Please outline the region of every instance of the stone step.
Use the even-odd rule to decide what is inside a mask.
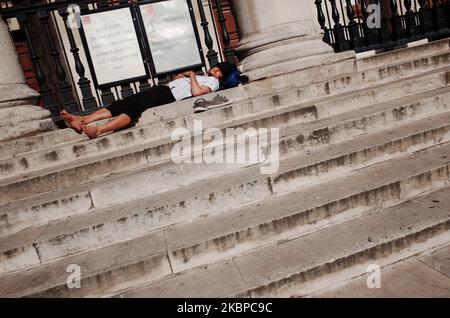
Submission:
[[[187,187],[184,192],[182,188],[177,191],[179,197],[185,198],[185,209],[174,208],[162,211],[169,214],[155,218],[159,212],[150,213],[138,205],[130,203],[126,206],[132,210],[124,212],[122,208],[107,209],[95,214],[91,212],[89,216],[67,221],[62,221],[55,225],[51,224],[35,239],[34,243],[40,242],[34,245],[40,250],[40,256],[45,252],[49,258],[62,257],[67,254],[77,252],[86,248],[94,248],[106,242],[110,243],[121,238],[152,231],[162,227],[177,223],[180,224],[197,219],[197,217],[206,216],[211,218],[215,215],[227,214],[233,208],[254,203],[259,204],[261,200],[268,199],[276,195],[290,192],[308,185],[303,174],[309,167],[292,167],[293,163],[297,162],[299,158],[293,158],[286,166],[280,174],[266,180],[258,176],[247,177],[247,183],[256,185],[251,194],[247,194],[248,190],[240,191],[240,183],[233,184],[227,180],[216,179],[214,183],[225,185],[225,191],[206,192],[202,197],[213,195],[211,202],[204,197],[202,202],[195,202],[194,196],[200,193],[201,188],[206,188],[202,185]],[[225,192],[230,189],[234,198],[230,201]],[[411,160],[412,164],[420,164],[420,160]],[[175,204],[179,201],[167,200],[162,201]],[[197,210],[188,209],[197,203]],[[383,171],[384,166],[380,166],[376,173]],[[443,183],[447,182],[447,176],[444,172]],[[406,168],[402,172],[408,174],[412,172]],[[316,189],[327,186],[315,184]],[[110,232],[114,232],[117,237],[111,237]],[[357,164],[354,169],[362,168]],[[231,217],[232,221],[240,218]],[[438,159],[444,162],[449,159]],[[439,155],[447,150],[439,151]],[[321,176],[322,180],[326,180],[325,176]],[[210,191],[214,190],[208,184]],[[385,175],[381,181],[385,182]],[[363,178],[362,182],[369,182]],[[425,189],[427,185],[421,184]],[[438,168],[438,173],[442,172]],[[335,187],[338,183],[333,183]],[[299,177],[295,178],[296,173]],[[228,202],[228,205],[222,206]]]
[[[135,132],[131,131],[108,135],[100,139],[79,144],[56,148],[49,152],[45,151],[26,156],[3,160],[0,164],[4,177],[0,182],[0,184],[4,185],[22,178],[22,182],[29,182],[33,175],[42,171],[53,173],[50,168],[55,168],[78,166],[82,165],[84,160],[88,162],[99,163],[97,160],[104,158],[108,161],[119,154],[124,154],[125,160],[130,165],[127,169],[133,169],[144,166],[150,161],[155,160],[159,161],[162,150],[168,152],[171,148],[169,137],[154,141],[156,131],[146,131],[144,127]],[[377,89],[345,95],[330,101],[326,100],[312,106],[300,107],[296,105],[286,109],[279,109],[275,111],[245,119],[222,122],[217,128],[223,128],[241,125],[252,127],[284,127],[314,120],[318,116],[322,118],[343,112],[347,109],[351,110],[392,99],[392,94],[407,95],[446,86],[446,72],[429,74],[428,77],[421,77],[422,82],[421,86],[412,80],[396,84],[389,87],[389,92]],[[119,164],[123,170],[126,165],[116,163],[113,171],[120,172]],[[168,129],[166,122],[166,135],[170,135],[173,129]],[[156,158],[149,158],[152,153],[156,152]],[[191,128],[195,123],[184,123]],[[101,171],[101,177],[105,177],[105,171]],[[203,127],[208,127],[210,123],[206,122]],[[163,135],[163,127],[158,131]]]
[[[330,117],[310,124],[306,124],[281,132],[280,152],[289,154],[313,149],[323,145],[351,139],[359,135],[380,129],[423,118],[434,113],[439,113],[446,110],[448,96],[445,92],[449,89],[444,89],[430,92],[416,96],[412,96],[372,106],[352,112]],[[121,171],[131,179],[137,178],[135,172],[129,170],[142,166],[142,171],[151,170],[163,161],[171,163],[171,144],[164,147],[157,146],[121,156],[110,158],[110,157],[74,167],[56,167],[55,170],[47,169],[44,175],[31,176],[27,179],[1,185],[0,189],[2,194],[0,201],[2,203],[1,210],[10,210],[7,203],[19,200],[18,205],[23,203],[18,199],[25,199],[29,197],[34,202],[33,196],[48,193],[69,187],[82,184],[83,188],[81,196],[85,198],[90,189],[109,182],[110,178],[104,177],[115,175],[122,178]],[[42,205],[55,201],[55,197],[50,201],[39,201]],[[13,209],[17,209],[17,205],[12,202]],[[70,203],[70,196],[65,201]],[[70,194],[78,194],[77,191]],[[62,196],[57,199],[63,200]],[[66,206],[68,211],[72,210]],[[141,174],[140,170],[136,173]]]
[[[448,242],[450,238],[448,233],[450,213],[447,188],[391,207],[373,210],[357,218],[337,223],[294,239],[279,242],[266,248],[248,252],[235,257],[182,272],[169,274],[158,279],[150,277],[154,270],[161,272],[161,265],[145,268],[144,272],[131,271],[127,283],[123,284],[125,273],[132,269],[131,264],[123,267],[119,275],[110,270],[98,276],[86,277],[81,281],[81,289],[68,289],[63,279],[60,286],[32,293],[34,297],[87,297],[106,296],[129,297],[220,297],[239,296],[252,297],[289,296],[289,289],[297,290],[298,286],[327,274],[340,271],[366,261],[372,263],[385,262],[387,257],[393,263],[406,254],[416,254],[423,244],[430,248],[430,244],[437,244],[444,239]],[[229,287],[238,284],[240,288],[230,291]],[[214,286],[220,286],[219,290],[211,289],[211,280]],[[68,277],[61,267],[61,276]],[[444,205],[440,200],[447,201]],[[253,264],[255,272],[251,270]]]
[[[295,92],[297,102],[300,97],[303,102],[308,100],[312,101],[318,97],[328,96],[369,87],[373,85],[395,81],[448,65],[450,53],[433,49],[429,53],[435,55],[419,56],[415,59],[405,61],[401,59],[395,60],[397,64],[389,65],[374,69],[358,72],[356,60],[346,61],[348,68],[344,74],[338,74],[333,77],[328,73],[324,75],[321,82],[306,84],[295,78],[295,73],[289,78],[290,84],[284,80],[279,82],[285,92],[286,88],[297,89],[306,86],[301,90]],[[51,148],[60,143],[71,144],[83,140],[83,138],[68,130],[63,133],[54,132],[41,136],[36,136],[24,143],[13,142],[0,145],[0,159],[5,159],[14,154],[25,153]],[[192,114],[192,99],[152,109],[146,112],[141,121],[140,127],[152,124],[156,124],[160,121],[170,121],[176,119],[181,122],[187,122],[192,121],[191,117],[196,116]],[[237,102],[250,102],[252,98],[257,98],[262,95],[267,95],[273,91],[265,84],[261,87],[252,85],[221,92]],[[260,99],[253,102],[258,107],[268,105],[267,100],[277,99],[280,94],[276,94],[269,98]],[[248,114],[249,112],[264,111],[260,109],[241,109],[235,114]],[[256,85],[261,85],[266,81],[261,81]],[[233,113],[227,110],[228,114]],[[200,117],[205,117],[204,113]]]
[[[47,151],[56,147],[54,146],[70,145],[74,145],[88,140],[85,135],[79,135],[71,129],[62,129],[8,142],[0,142],[0,161],[20,155],[26,156],[35,152]],[[141,118],[139,124],[135,127],[123,131],[136,131],[143,127],[151,125],[158,125],[154,130],[155,131],[169,121],[168,125],[174,125],[169,122],[178,118],[181,123],[185,115],[194,116],[198,116],[193,113],[192,105],[194,98],[153,108],[145,112],[143,118]],[[235,104],[245,103],[249,98],[244,96],[242,85],[241,87],[222,91],[221,94],[233,100]],[[91,124],[96,125],[107,122],[109,120],[104,120]],[[216,94],[211,94],[205,97],[212,98]]]
[[[318,220],[333,217],[333,212],[338,220],[345,211],[349,218],[381,206],[379,200],[385,200],[385,206],[398,203],[419,194],[449,185],[448,169],[450,150],[450,144],[413,155],[359,170],[349,175],[345,175],[323,185],[301,189],[295,195],[289,194],[294,199],[282,203],[288,208],[278,213],[285,211],[287,215],[277,215],[278,219],[273,220],[275,209],[255,207],[248,206],[244,213],[256,217],[255,222],[262,222],[240,231],[247,233],[253,229],[255,237],[265,232],[268,237],[272,237],[272,242],[287,238],[277,232],[277,224],[286,224],[278,228],[284,231],[292,231],[296,226],[296,235],[304,235],[305,231],[300,229],[316,221],[319,228],[324,226]],[[91,227],[67,234],[67,228],[73,229],[78,225],[66,224],[66,234],[47,240],[34,242],[32,246],[14,249],[3,255],[2,266],[8,265],[8,260],[17,266],[19,258],[31,260],[30,252],[34,251],[35,255],[34,264],[20,264],[26,268],[20,270],[5,272],[0,276],[0,286],[9,286],[8,281],[16,281],[23,277],[20,273],[24,271],[36,273],[54,263],[66,263],[66,258],[80,257],[99,250],[110,249],[112,245],[124,244],[130,240],[138,240],[141,236],[158,233],[164,229],[153,229],[157,232],[146,233],[148,220],[139,219],[137,214],[129,218],[124,217],[108,224],[85,220]],[[176,227],[166,229],[164,236],[171,260],[170,266],[174,272],[183,270],[183,262],[198,262],[198,254],[207,253],[210,261],[215,248],[226,247],[227,243],[232,245],[237,237],[241,237],[245,244],[251,241],[252,234],[241,236],[238,230],[236,237],[228,235],[225,241],[211,239],[213,243],[207,240],[201,245],[196,239],[189,240],[184,233],[176,245],[173,240]],[[230,207],[220,213],[224,218],[221,225],[225,228],[234,222],[234,226],[241,230],[241,222],[250,221],[243,214],[240,221],[235,215],[226,220]],[[299,202],[298,198],[305,198],[305,202],[310,202],[307,212],[288,210]],[[266,186],[266,195],[260,196],[259,201],[264,199],[279,200],[272,194],[280,192],[272,181],[267,181],[273,184],[270,192]],[[192,249],[188,248],[180,252],[180,246],[188,241],[197,243]],[[214,222],[203,238],[207,239],[207,233],[215,233],[218,224]],[[250,242],[258,246],[267,243],[261,237],[256,239],[258,243]],[[104,270],[114,276],[112,269],[104,264]],[[323,197],[312,197],[316,193],[326,193]],[[214,197],[215,204],[221,205],[220,198]],[[194,222],[200,222],[199,228],[205,229],[200,218]],[[196,208],[186,202],[190,212]],[[87,263],[93,256],[82,258]],[[157,219],[158,226],[163,226],[161,219]],[[133,205],[128,204],[126,209],[134,209]],[[93,282],[98,281],[99,277],[89,279]],[[91,268],[90,264],[83,263],[87,268]],[[155,213],[165,214],[164,210]],[[265,220],[257,215],[266,216]],[[242,253],[242,245],[238,251]],[[193,193],[199,193],[194,188]],[[300,216],[306,213],[308,217]],[[247,248],[255,247],[250,244]],[[50,229],[51,234],[55,229]],[[208,188],[208,184],[202,186]],[[110,219],[115,215],[109,215]],[[119,255],[113,259],[119,259]]]
[[[444,40],[435,41],[421,45],[401,49],[388,52],[381,53],[368,57],[362,59],[358,59],[358,70],[363,70],[375,68],[380,67],[384,65],[390,65],[396,63],[400,61],[406,61],[414,59],[419,58],[427,57],[431,55],[438,55],[442,53],[450,52],[450,43],[449,39],[442,39]]]
[[[415,107],[408,108],[400,107],[400,117],[395,110],[389,118],[384,110],[371,108],[375,113],[372,117],[363,113],[352,113],[350,117],[329,118],[321,125],[331,125],[325,137],[307,141],[321,126],[301,127],[290,135],[282,139],[280,152],[282,164],[281,170],[293,171],[298,169],[301,173],[294,178],[302,186],[322,176],[326,178],[345,171],[398,156],[404,152],[422,149],[435,144],[448,141],[448,113],[440,113],[424,120],[413,122],[405,121],[409,125],[397,126],[411,113],[418,117],[424,110],[430,110],[430,104],[424,102],[420,109],[415,101]],[[234,180],[233,173],[241,173],[245,165],[230,165],[212,164],[181,165],[173,164],[152,166],[144,169],[106,178],[98,182],[81,184],[63,190],[24,199],[1,206],[0,227],[5,242],[15,241],[4,236],[11,235],[22,235],[18,232],[33,226],[32,236],[41,231],[43,226],[49,222],[68,217],[92,212],[92,209],[101,209],[105,207],[126,203],[132,200],[145,200],[168,193],[163,200],[156,200],[153,205],[162,209],[168,205],[158,206],[164,202],[173,202],[175,206],[183,202],[172,192],[178,192],[181,188],[213,178],[224,177],[245,184],[248,178],[254,178],[255,174],[263,178],[259,167],[253,167],[239,179]],[[359,137],[363,133],[374,131],[373,126],[378,127],[378,121],[370,118],[380,118],[383,124],[394,128]],[[444,99],[435,96],[430,99],[435,107],[446,104]],[[325,148],[319,148],[311,153],[311,146],[331,144],[332,152]],[[283,162],[292,156],[299,159]],[[3,245],[0,250],[9,249]],[[262,179],[263,189],[266,183]],[[355,123],[356,117],[361,119]]]
[[[363,61],[359,59],[348,60],[342,63],[342,68],[338,74],[324,74],[325,66],[319,68],[320,79],[311,83],[302,81],[299,74],[294,72],[288,76],[270,78],[263,82],[251,83],[245,86],[245,90],[250,98],[256,98],[260,96],[272,95],[278,92],[282,92],[291,89],[301,89],[301,91],[316,91],[315,95],[311,95],[309,98],[317,97],[317,93],[321,97],[350,91],[390,82],[394,83],[405,78],[415,76],[444,67],[449,64],[449,56],[450,51],[435,53],[428,56],[419,56],[406,60],[400,60],[396,61],[391,64],[378,65],[377,67],[359,70],[359,64]],[[314,72],[311,70],[306,74],[310,77],[314,77]],[[309,96],[305,94],[304,98]]]
[[[356,109],[374,103],[388,100],[395,96],[405,96],[445,86],[447,82],[444,72],[425,75],[418,82],[415,77],[406,81],[389,85],[389,87],[379,86],[372,88],[368,91],[351,92],[335,98],[316,102],[314,106],[297,102],[305,99],[305,94],[318,95],[315,91],[302,92],[293,90],[280,95],[275,95],[268,98],[258,99],[251,103],[246,102],[241,104],[211,111],[200,117],[193,115],[182,120],[163,122],[136,131],[130,130],[101,138],[94,141],[85,141],[55,146],[31,153],[16,156],[12,158],[0,160],[0,178],[13,178],[20,177],[34,171],[51,167],[57,164],[65,164],[83,158],[95,157],[103,153],[111,153],[145,143],[154,142],[159,139],[170,136],[175,128],[184,127],[192,129],[194,119],[203,119],[205,128],[214,127],[224,127],[241,124],[247,121],[285,114],[281,124],[286,124],[288,116],[290,120],[287,124],[296,123],[295,118],[299,118],[298,122],[306,122],[340,113],[347,110]],[[261,114],[244,117],[240,114],[250,114],[255,112]],[[288,113],[298,109],[295,117]],[[389,88],[388,95],[383,91]]]
[[[246,75],[253,81],[263,78],[269,78],[285,74],[294,70],[301,70],[317,68],[319,69],[332,63],[335,64],[343,60],[348,57],[342,53],[350,53],[355,54],[356,57],[361,58],[362,54],[356,54],[352,51],[349,51],[341,53],[337,53],[320,54],[304,58],[291,59],[285,62],[279,63],[272,65],[267,65],[264,67],[247,72]],[[426,52],[430,52],[444,50],[448,50],[448,45],[444,45],[440,48],[430,49],[426,47],[430,44],[425,43],[424,45],[420,45],[418,49],[414,50],[417,56],[423,55]],[[388,55],[388,56],[384,58],[385,65],[388,64],[396,58],[401,59],[407,59],[410,55],[406,54],[398,54],[394,57]],[[409,49],[412,50],[419,45],[416,41],[415,45],[411,45]],[[264,60],[264,57],[260,56],[258,58]]]
[[[358,218],[291,240],[279,243],[272,246],[235,257],[215,264],[211,264],[173,275],[167,278],[152,282],[119,292],[112,292],[106,296],[142,298],[147,297],[151,298],[176,297],[192,298],[210,297],[218,298],[227,297],[288,297],[296,294],[298,289],[322,277],[329,277],[337,273],[354,268],[359,264],[376,264],[390,258],[391,263],[399,260],[399,256],[407,257],[431,247],[439,239],[449,241],[450,215],[448,196],[442,192],[449,192],[448,188],[440,192],[436,192],[386,209],[372,211]],[[36,296],[71,296],[70,290],[60,288],[41,293]],[[447,199],[446,209],[440,208],[435,199],[436,195]],[[72,292],[76,296],[81,294],[82,290]]]
[[[282,163],[280,173],[272,178],[271,186],[274,193],[287,192],[292,188],[302,187],[353,171],[357,169],[430,147],[434,145],[450,141],[450,112],[448,112],[403,126],[357,137],[352,140],[321,149],[306,155],[301,154],[287,159]],[[62,219],[65,215],[56,214],[62,210],[57,206],[39,210],[34,209],[27,214],[17,209],[10,209],[4,212],[0,225],[1,239],[9,244],[0,245],[0,250],[8,250],[14,247],[11,243],[21,240],[22,244],[26,242],[25,238],[35,238],[37,234],[41,233],[40,239],[44,238],[45,233],[56,235],[65,233],[67,227]],[[243,165],[239,167],[233,166],[220,169],[220,165],[190,165],[181,171],[175,165],[171,168],[165,167],[164,172],[157,170],[150,175],[145,176],[146,180],[151,180],[158,186],[164,184],[169,189],[182,190],[181,185],[186,181],[193,183],[238,171],[242,172]],[[94,213],[91,198],[87,197],[85,206],[78,213],[78,217],[84,220],[83,226],[80,219],[76,226],[86,228],[95,222],[99,223],[99,214],[107,217],[112,215],[116,218],[132,216],[136,211],[118,215],[116,211],[122,211],[124,207],[120,206]],[[141,181],[137,178],[132,178],[137,184]],[[108,187],[104,187],[100,192],[106,192]],[[67,228],[75,229],[73,223]],[[122,190],[126,189],[125,184],[121,184]],[[69,221],[74,222],[74,213]],[[175,185],[169,187],[170,181]],[[108,219],[101,218],[105,223]],[[189,187],[189,182],[183,184]],[[89,213],[88,218],[84,212]],[[256,169],[250,169],[251,173]],[[284,178],[290,182],[283,181]],[[175,222],[176,218],[170,221]]]
[[[10,142],[14,143],[14,139],[15,140],[22,137],[28,135],[32,136],[55,129],[55,125],[51,118],[44,119],[34,119],[27,121],[23,121],[21,122],[8,124],[7,126],[1,127],[2,133],[2,142]],[[44,110],[44,114],[48,115],[48,111]]]
[[[295,159],[288,159],[295,163],[301,163],[300,168],[282,163],[282,169],[296,169],[297,185],[304,186],[311,182],[321,180],[342,173],[408,153],[449,141],[448,133],[449,129],[450,113],[446,112],[422,120],[363,136],[352,138],[351,140],[320,149],[305,155],[301,153],[295,155]],[[78,196],[66,198],[61,204],[65,207],[60,209],[59,204],[49,201],[39,207],[33,205],[29,208],[15,204],[3,209],[0,225],[1,237],[6,241],[13,241],[8,235],[20,235],[18,232],[30,226],[39,227],[35,232],[41,231],[41,226],[63,217],[77,214],[68,206],[69,201],[75,205],[76,201],[82,198]],[[157,188],[147,194],[151,195],[155,192],[161,194],[161,184],[168,190],[183,186],[189,186],[189,182],[200,182],[209,178],[236,172],[239,168],[241,170],[247,165],[225,165],[215,164],[203,165],[198,164],[194,165],[187,165],[182,171],[178,165],[158,167],[146,173],[143,180],[137,175],[131,178],[136,183],[145,184],[145,180],[151,181]],[[82,214],[93,207],[91,196],[87,192],[84,198],[84,204],[79,207],[78,213]],[[105,193],[112,183],[106,183],[98,192]],[[119,180],[119,189],[125,189],[126,183]],[[282,160],[293,156],[284,156],[282,151]],[[95,204],[99,204],[98,197]],[[113,192],[112,196],[119,195]],[[279,179],[274,178],[274,183]]]
[[[168,260],[162,231],[139,238],[125,243],[79,254],[54,262],[49,262],[44,266],[28,269],[14,275],[1,276],[0,293],[3,297],[21,297],[42,291],[44,287],[48,288],[66,283],[70,273],[66,272],[70,265],[75,264],[81,266],[81,274],[86,277],[93,277],[94,279],[90,284],[85,280],[83,288],[89,285],[93,296],[99,296],[98,289],[123,288],[139,281],[149,281],[172,274]]]
[[[84,139],[84,138],[71,129],[58,129],[60,130],[46,132],[36,135],[25,138],[20,138],[16,139],[6,142],[0,142],[0,160],[8,159],[18,155],[33,151],[38,151],[59,144],[66,142],[70,140],[77,141]]]
[[[346,264],[363,260],[362,253],[384,252],[383,246],[414,243],[441,233],[449,228],[449,211],[435,206],[429,219],[422,215],[406,218],[407,209],[424,210],[416,201],[403,203],[398,212],[389,207],[449,185],[449,87],[450,75],[448,43],[443,41],[437,45],[423,46],[414,59],[409,50],[385,56],[374,69],[363,61],[337,57],[334,65],[322,68],[320,74],[312,75],[312,69],[288,74],[278,84],[279,92],[269,79],[261,87],[262,81],[227,92],[236,96],[236,104],[199,115],[191,115],[191,100],[147,112],[143,125],[93,141],[85,141],[67,131],[61,136],[51,133],[24,146],[18,142],[0,143],[0,230],[0,295],[12,296],[39,295],[80,296],[131,295],[138,286],[146,285],[170,277],[166,282],[201,271],[200,266],[219,268],[245,277],[245,288],[222,294],[254,296],[267,295],[323,269],[322,261],[330,254],[319,254],[311,268],[298,268],[299,255],[289,255],[295,244],[309,237],[319,244],[320,238],[333,240],[336,231],[344,233],[344,224],[352,224],[347,230],[355,229],[357,240],[362,233],[356,222],[362,219],[371,223],[389,220],[387,214],[394,214],[391,234],[398,220],[404,219],[412,224],[405,233],[401,227],[392,237],[381,238],[381,228],[375,234],[377,246],[351,245],[348,236],[340,256],[325,264],[340,267],[342,258]],[[170,132],[179,127],[192,128],[195,119],[203,119],[208,127],[281,127],[281,167],[277,174],[265,177],[260,174],[261,165],[175,165],[170,162]],[[81,264],[85,289],[68,291],[65,286],[67,264]],[[277,246],[281,246],[280,253],[291,257],[283,258],[283,272],[274,268],[266,259],[277,258]],[[252,260],[260,266],[254,273],[249,271]],[[6,146],[18,145],[5,155]],[[227,267],[231,257],[234,268]],[[313,195],[325,192],[325,197]]]
[[[36,121],[48,119],[48,110],[38,107],[34,105],[29,105],[25,104],[25,105],[16,106],[12,107],[6,107],[1,108],[0,114],[2,117],[2,122],[0,122],[0,129],[4,130],[6,129],[13,128],[15,125],[31,121]]]
[[[450,156],[450,144],[433,154],[433,151],[381,164],[335,179],[291,192],[299,184],[292,180],[283,180],[282,185],[272,181],[274,198],[225,213],[213,215],[186,223],[179,223],[166,228],[166,238],[173,271],[179,272],[232,257],[248,251],[274,244],[279,241],[288,240],[305,235],[318,229],[359,217],[368,211],[379,208],[384,208],[415,197],[416,195],[448,186],[449,182],[448,167]],[[421,169],[424,160],[434,161],[436,159],[442,163],[426,171]],[[293,171],[275,177],[275,180],[292,177]],[[284,187],[283,184],[290,183],[289,187]]]

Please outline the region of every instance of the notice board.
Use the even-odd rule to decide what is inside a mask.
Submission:
[[[203,65],[203,56],[193,16],[191,2],[188,0],[171,0],[167,1],[158,1],[139,5],[139,9],[145,31],[145,37],[149,45],[153,62],[153,70],[156,75],[163,74],[172,73],[182,69],[190,68],[193,69]]]
[[[81,32],[83,33],[82,39],[86,50],[94,81],[97,87],[110,86],[124,82],[142,79],[148,77],[148,72],[146,68],[131,11],[129,7],[125,7],[118,9],[110,10],[83,15],[81,18],[82,26]]]

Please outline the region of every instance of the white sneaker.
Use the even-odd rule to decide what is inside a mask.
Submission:
[[[194,113],[198,113],[203,112],[207,110],[231,104],[233,101],[220,94],[218,94],[211,100],[206,100],[203,98],[197,99],[194,103]]]
[[[214,108],[216,107],[225,106],[230,104],[234,101],[232,100],[230,100],[226,97],[222,95],[218,94],[213,98],[212,102],[215,104],[209,105],[208,104],[208,109]]]

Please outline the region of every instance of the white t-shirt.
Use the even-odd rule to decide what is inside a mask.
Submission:
[[[170,88],[175,99],[178,101],[182,100],[186,98],[192,97],[191,82],[190,78],[186,78],[188,77],[171,81],[168,85]],[[213,93],[218,90],[220,86],[219,80],[214,77],[208,76],[200,76],[196,76],[198,82],[200,86],[206,86],[210,88]]]

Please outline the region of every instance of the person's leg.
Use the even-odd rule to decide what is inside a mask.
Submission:
[[[88,124],[97,121],[105,119],[112,118],[113,117],[110,111],[105,108],[103,108],[93,113],[85,116],[80,116],[71,114],[64,110],[60,114],[62,118],[66,121],[67,125],[74,129],[77,133],[82,133],[82,129],[81,124]]]
[[[91,139],[96,138],[102,134],[113,131],[116,131],[128,127],[132,121],[132,120],[129,116],[125,114],[121,114],[109,122],[103,125],[97,126],[88,126],[81,122],[81,127],[84,133]]]
[[[174,102],[175,99],[169,87],[165,86],[154,86],[149,89],[128,97],[123,100],[118,100],[114,102],[109,106],[88,116],[83,116],[80,121],[80,127],[90,139],[95,138],[104,133],[117,130],[128,127],[132,122],[136,122],[144,111],[149,108],[158,106]],[[88,127],[87,123],[111,117],[116,117],[110,122],[104,125],[97,127]]]
[[[87,124],[104,119],[112,118],[112,114],[111,113],[108,109],[104,108],[101,109],[91,114],[85,116],[81,116],[75,115],[69,113],[65,110],[61,111],[61,117],[69,122],[73,121],[77,121],[82,123]]]
[[[108,119],[113,117],[111,113],[108,109],[104,108],[101,109],[91,114],[84,116],[82,116],[82,123],[87,124],[97,121],[105,119]]]

